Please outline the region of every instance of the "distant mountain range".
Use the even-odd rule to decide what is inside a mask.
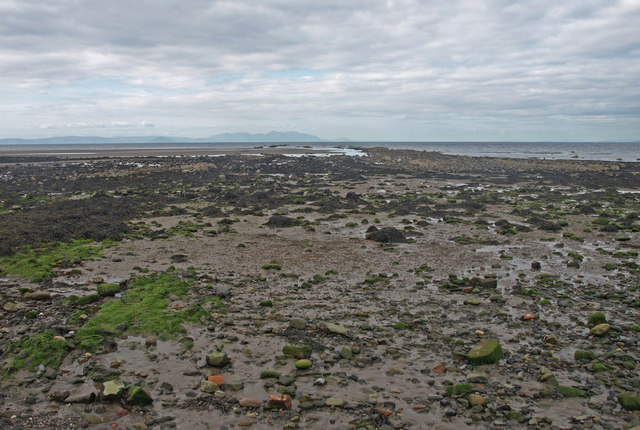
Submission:
[[[297,143],[331,141],[348,142],[348,139],[323,140],[316,136],[308,134],[289,131],[287,132],[271,131],[267,133],[228,133],[220,134],[205,138],[195,138],[160,136],[133,136],[111,137],[87,136],[67,136],[31,139],[26,139],[12,138],[0,139],[0,145],[29,144],[120,144],[131,143],[135,144],[144,143],[197,143],[195,142],[232,143],[244,142],[251,143]]]

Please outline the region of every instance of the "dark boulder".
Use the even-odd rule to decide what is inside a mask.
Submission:
[[[377,229],[377,228],[373,226],[367,230],[366,237],[367,239],[382,243],[400,243],[405,242],[405,238],[402,232],[392,227],[385,227],[381,229]]]

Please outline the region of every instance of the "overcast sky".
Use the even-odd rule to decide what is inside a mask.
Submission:
[[[200,0],[0,0],[0,137],[37,137],[71,135],[161,135],[203,137],[226,132],[300,131],[329,139],[344,137],[354,140],[467,140],[563,141],[640,140],[640,0],[452,0],[448,1],[374,0],[234,0],[230,1]]]

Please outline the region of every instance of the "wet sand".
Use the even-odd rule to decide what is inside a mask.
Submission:
[[[46,374],[18,369],[2,380],[2,421],[9,428],[62,428],[83,425],[99,428],[239,428],[606,428],[629,428],[640,425],[638,411],[624,411],[617,397],[621,393],[640,394],[638,257],[640,166],[636,163],[486,159],[379,149],[368,150],[368,157],[284,157],[277,147],[267,154],[247,156],[245,150],[219,157],[142,157],[129,153],[83,157],[75,163],[68,158],[6,164],[0,168],[3,200],[1,238],[15,254],[23,244],[34,244],[62,219],[47,216],[53,206],[69,217],[96,192],[105,193],[94,204],[112,199],[132,207],[122,241],[98,258],[56,268],[54,279],[35,284],[2,272],[2,304],[15,303],[17,311],[2,311],[2,369],[9,368],[16,355],[8,346],[52,327],[73,347],[60,367]],[[176,338],[120,333],[114,340],[117,348],[99,348],[87,359],[73,339],[82,324],[71,317],[81,310],[90,320],[110,298],[75,307],[62,304],[65,297],[95,293],[99,282],[122,284],[123,295],[136,277],[165,272],[172,265],[181,274],[195,267],[192,287],[184,297],[168,297],[168,312],[178,312],[198,302],[208,310],[208,318],[184,325],[186,333]],[[86,404],[68,404],[61,393],[101,392],[103,379],[112,377],[144,388],[154,400],[151,406],[140,407],[102,399]],[[473,365],[464,356],[483,339],[497,339],[504,351],[498,364]],[[311,345],[311,368],[297,371],[295,359],[282,355],[285,345]],[[371,226],[394,228],[404,236],[400,243],[380,243],[366,238]],[[598,310],[605,314],[610,330],[602,336],[592,334],[587,318]],[[100,220],[89,217],[68,237],[106,228],[109,211]],[[279,391],[292,396],[291,410],[268,409],[268,395]],[[201,390],[202,380],[210,374],[222,374],[226,384],[210,394]],[[204,358],[219,349],[227,353],[230,363],[221,368],[209,366]],[[24,297],[26,291],[48,291],[49,298],[38,302]],[[568,398],[559,387],[580,388],[586,397]],[[593,361],[574,358],[578,349],[595,352]],[[259,379],[265,369],[280,372],[279,379]],[[15,235],[19,225],[32,232],[36,239]],[[259,407],[240,406],[240,399],[257,399]],[[332,323],[345,328],[347,333],[334,333]],[[38,318],[25,318],[29,310],[37,310]],[[119,234],[114,220],[107,233]],[[281,269],[263,268],[275,260]],[[593,370],[596,361],[608,370]]]

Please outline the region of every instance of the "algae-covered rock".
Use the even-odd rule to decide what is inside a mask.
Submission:
[[[133,386],[129,388],[127,396],[127,402],[132,405],[138,406],[142,406],[147,405],[153,403],[153,400],[149,394],[145,390],[137,386]]]
[[[345,335],[347,334],[347,330],[344,326],[337,324],[333,323],[329,323],[328,325],[327,323],[327,330],[332,333],[336,334]]]
[[[112,381],[107,381],[103,383],[103,396],[106,398],[112,397],[116,397],[120,395],[124,392],[125,385],[123,382],[116,380],[110,380]]]
[[[603,323],[597,325],[591,329],[591,334],[592,334],[596,336],[603,336],[608,333],[610,329],[610,325],[607,323]]]
[[[640,396],[635,395],[626,393],[618,394],[618,399],[622,407],[626,410],[631,411],[636,410],[640,410]]]
[[[115,294],[120,292],[120,287],[118,284],[106,283],[105,284],[101,284],[97,286],[97,291],[99,295],[103,297],[110,296],[114,296]]]
[[[500,343],[495,339],[487,339],[482,341],[471,349],[467,355],[467,360],[472,364],[477,365],[497,363],[502,357],[503,352]]]
[[[301,370],[307,369],[312,366],[312,362],[310,360],[306,359],[300,359],[302,360],[298,360],[295,364],[296,368],[297,368]]]
[[[595,354],[591,351],[576,350],[574,354],[574,358],[579,361],[584,360],[586,360],[591,361],[595,359]]]
[[[218,367],[223,367],[229,363],[229,358],[225,352],[215,352],[217,353],[208,354],[206,357],[206,362],[209,366]]]
[[[583,398],[589,397],[588,392],[585,391],[581,389],[575,387],[563,386],[559,386],[558,389],[558,393],[562,395],[563,397],[568,398],[585,397]]]
[[[294,357],[300,359],[309,358],[312,352],[312,348],[307,345],[285,345],[283,348],[283,355]]]

